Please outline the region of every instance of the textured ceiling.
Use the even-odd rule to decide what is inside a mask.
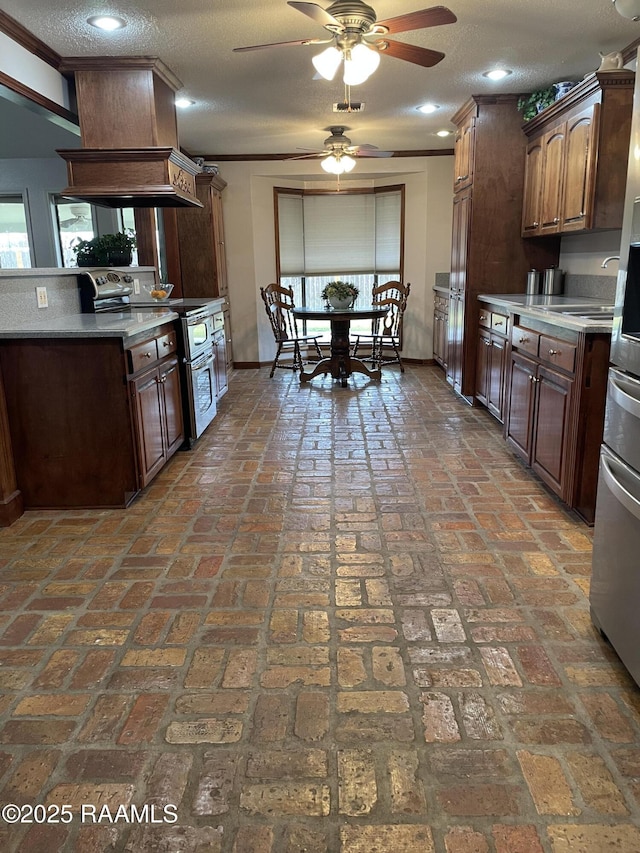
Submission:
[[[232,47],[325,36],[326,30],[282,0],[150,0],[137,3],[120,0],[116,7],[93,0],[29,0],[2,0],[2,9],[62,56],[157,55],[183,82],[183,94],[195,100],[197,105],[178,114],[180,143],[191,154],[229,155],[286,153],[301,148],[321,148],[328,126],[344,124],[354,144],[369,143],[388,150],[419,150],[451,147],[452,142],[434,135],[441,128],[451,129],[450,118],[471,94],[532,91],[562,80],[578,80],[599,66],[599,53],[626,47],[640,36],[640,25],[618,15],[610,0],[459,0],[443,1],[459,19],[455,24],[394,35],[394,39],[445,52],[446,58],[430,70],[384,55],[379,68],[366,84],[352,88],[352,98],[365,102],[364,112],[341,117],[332,111],[332,104],[344,98],[342,83],[315,80],[311,57],[321,49],[316,46],[283,47],[244,53],[232,53]],[[428,7],[423,0],[370,0],[381,20]],[[101,11],[114,11],[128,21],[128,27],[109,35],[87,26],[86,17]],[[492,83],[481,74],[499,63],[514,71],[504,82]],[[428,117],[416,111],[416,106],[429,99],[441,107]]]

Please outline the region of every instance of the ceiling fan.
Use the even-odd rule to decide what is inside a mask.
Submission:
[[[69,228],[75,226],[92,226],[92,221],[89,207],[85,205],[71,205],[69,208],[72,218],[60,221],[60,225]]]
[[[393,157],[393,152],[380,150],[375,145],[365,144],[357,146],[352,145],[351,139],[343,133],[348,129],[342,126],[333,126],[328,129],[332,134],[324,140],[324,149],[299,149],[303,150],[310,150],[314,153],[299,156],[291,159],[301,159],[317,157],[322,158],[321,165],[324,170],[333,174],[340,174],[351,171],[356,163],[355,157]]]
[[[387,35],[452,23],[458,19],[447,7],[437,6],[377,22],[375,10],[360,0],[337,0],[326,9],[314,3],[300,0],[288,0],[288,4],[309,17],[329,31],[332,36],[328,39],[315,38],[235,48],[235,53],[273,47],[319,44],[331,45],[312,59],[313,63],[320,76],[331,81],[344,60],[344,83],[349,86],[364,82],[378,67],[380,56],[384,54],[425,67],[433,67],[445,57],[441,52],[388,39]]]

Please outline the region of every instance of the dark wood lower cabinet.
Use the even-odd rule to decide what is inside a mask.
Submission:
[[[566,332],[563,338],[554,337],[558,328],[521,318],[537,328],[529,328],[519,324],[517,315],[511,333],[505,388],[505,416],[504,435],[509,445],[556,495],[577,512],[589,524],[594,523],[599,453],[603,430],[610,335],[602,333]]]
[[[508,418],[506,426],[506,438],[508,443],[558,496],[563,497],[566,491],[567,473],[567,453],[573,383],[572,379],[540,364],[526,356],[513,351],[510,375]]]
[[[134,411],[135,427],[139,456],[138,472],[140,489],[145,487],[159,471],[182,443],[184,436],[180,382],[177,358],[173,357],[166,360],[159,366],[139,376],[130,382]]]
[[[26,509],[126,507],[183,442],[181,392],[173,325],[160,326],[152,338],[137,339],[125,350],[122,337],[3,340],[0,344],[0,364],[5,387],[6,410],[17,486]]]

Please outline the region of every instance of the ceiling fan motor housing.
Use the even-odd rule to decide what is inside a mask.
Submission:
[[[346,29],[358,31],[362,33],[368,32],[375,23],[376,19],[376,14],[373,8],[357,0],[337,0],[333,4],[326,9],[327,13],[338,20]]]

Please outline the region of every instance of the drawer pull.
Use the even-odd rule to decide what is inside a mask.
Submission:
[[[487,319],[486,315],[482,314],[480,314],[480,318],[478,318],[482,321],[485,321]]]
[[[540,224],[538,221],[534,221],[533,223],[533,227],[535,228],[539,227],[539,223]]]
[[[500,326],[504,325],[504,321],[500,320],[496,321],[495,321],[494,325],[496,326]]]
[[[549,356],[561,355],[561,351],[553,349],[549,349],[548,354],[549,352]]]
[[[554,217],[554,221],[553,219],[554,224],[557,224],[559,222],[559,218],[558,217]]]
[[[530,338],[526,336],[521,336],[519,339],[519,343],[525,343],[529,342]]]
[[[145,352],[143,356],[147,358],[150,359],[152,358],[152,353],[150,352]]]

